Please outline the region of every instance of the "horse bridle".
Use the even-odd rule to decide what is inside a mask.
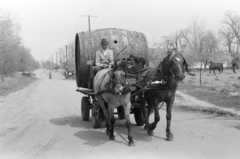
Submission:
[[[180,65],[182,70],[184,70],[183,66],[181,65],[181,63],[180,63],[180,59],[178,60],[176,59],[177,57],[174,56],[172,57],[170,62],[168,62],[170,64],[169,67],[170,68],[171,75],[168,76],[167,75],[164,75],[164,73],[162,72],[162,69],[160,69],[161,72],[164,75],[164,77],[174,78],[176,80],[176,75],[173,72],[172,64],[171,64],[173,61],[172,60],[174,58],[174,60],[176,60],[179,64]],[[174,57],[175,57],[175,58]]]
[[[111,79],[113,83],[114,86],[118,84],[120,84],[125,87],[127,83],[127,72],[121,69],[118,69],[114,70],[113,71],[113,77]],[[117,71],[118,70],[122,70],[125,74],[125,79],[123,82],[122,80],[118,75],[114,74],[115,71]],[[115,76],[116,80],[114,78]]]

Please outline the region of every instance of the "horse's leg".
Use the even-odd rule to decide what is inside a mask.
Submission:
[[[147,115],[146,119],[145,119],[146,121],[145,122],[144,130],[148,130],[149,127],[149,117],[150,117],[152,111],[153,112],[153,108],[152,107],[150,107],[150,104],[148,104]],[[148,123],[147,125],[146,122]],[[149,103],[149,102],[148,102]],[[145,105],[146,105],[146,104]],[[146,107],[146,106],[145,106]]]
[[[160,121],[160,117],[158,109],[158,105],[159,103],[155,100],[153,101],[149,101],[149,106],[150,104],[154,111],[154,120],[149,126],[148,131],[147,131],[149,135],[153,135],[153,131],[156,127],[158,122]]]
[[[234,74],[236,74],[235,70],[235,66],[232,66]]]
[[[114,106],[112,105],[108,105],[108,111],[110,119],[110,135],[109,136],[110,140],[115,140],[114,133],[114,126],[115,122],[114,113]]]
[[[146,107],[146,100],[143,96],[141,99],[141,108],[145,122],[145,124],[144,129],[148,129],[149,125],[149,118]]]
[[[167,103],[166,101],[167,107],[166,111],[167,111],[166,117],[167,121],[166,134],[167,132],[166,137],[167,135],[167,141],[173,141],[173,133],[172,135],[170,127],[172,115],[171,113],[172,107],[175,97],[175,94]]]
[[[213,69],[214,75],[217,75],[215,73],[215,69]]]
[[[130,114],[131,103],[130,102],[125,105],[127,106],[124,106],[125,112],[125,124],[128,130],[128,135],[129,145],[132,145],[134,142],[132,138],[131,131],[131,125],[130,118],[129,114]]]
[[[106,132],[109,137],[110,133],[110,124],[109,115],[104,101],[102,97],[101,96],[97,96],[98,100],[98,102],[100,106],[101,107],[105,117],[106,123],[106,130],[107,128]]]

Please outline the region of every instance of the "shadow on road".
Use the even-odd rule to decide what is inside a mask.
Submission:
[[[107,142],[115,142],[127,145],[128,143],[127,133],[128,133],[127,129],[125,125],[125,120],[116,120],[114,132],[115,137],[115,141],[113,141],[109,140],[109,138],[106,133],[105,123],[102,123],[102,127],[98,129],[94,129],[92,126],[91,120],[89,121],[82,121],[81,117],[79,116],[67,116],[69,117],[64,117],[60,118],[50,119],[49,122],[56,125],[61,126],[69,125],[71,127],[77,127],[82,128],[87,130],[79,131],[73,135],[78,138],[87,141],[83,144],[88,145],[95,147],[106,143]],[[155,140],[166,140],[165,138],[154,135],[155,136],[150,136],[148,135],[146,130],[143,129],[143,127],[132,125],[131,127],[131,131],[133,139],[135,143],[135,145],[139,142],[150,142],[154,139]]]
[[[99,146],[103,144],[104,144],[109,141],[107,136],[104,130],[103,132],[96,130],[98,129],[91,129],[93,130],[82,131],[78,131],[78,132],[74,134],[74,136],[85,141],[87,141],[83,144],[86,145],[94,147]]]
[[[60,126],[69,125],[71,127],[76,127],[88,129],[92,128],[92,126],[91,121],[82,121],[81,117],[79,116],[66,116],[68,117],[64,117],[52,119],[49,120],[50,123]]]

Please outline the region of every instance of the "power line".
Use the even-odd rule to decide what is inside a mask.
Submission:
[[[95,10],[90,14],[94,13],[98,13],[94,15],[100,15],[110,10],[118,5],[124,1],[124,0],[119,1],[121,2],[115,3],[117,1],[115,0],[109,3],[106,3],[110,1],[106,0],[108,1],[103,0],[94,7],[86,12],[85,13],[89,12],[95,8]],[[83,30],[87,25],[87,23],[85,23],[86,19],[86,17],[84,20],[81,21],[81,18],[80,16],[80,18],[76,28],[75,31],[75,33],[78,27],[79,22],[80,24],[80,21],[82,22],[80,25],[80,29],[78,30]],[[115,4],[115,5],[112,4],[116,3]],[[94,20],[95,22],[95,19]],[[90,25],[89,26],[90,28]]]
[[[108,1],[103,0],[95,6],[87,11],[84,14],[87,14],[89,11],[93,10],[94,8],[99,7],[104,4],[104,3]],[[80,24],[80,27],[82,27],[83,21],[81,21],[82,18],[80,16],[79,20],[76,26],[76,24],[75,33],[77,31],[77,28],[78,28],[79,24],[80,23],[80,20],[82,23]],[[102,4],[100,5],[100,4]],[[86,20],[84,19],[84,20]],[[105,1],[105,2],[104,1]],[[104,3],[103,2],[104,2]]]
[[[86,18],[84,18],[82,22],[82,26],[81,24],[79,30],[81,31],[83,27],[84,25],[85,27],[84,23],[86,20]]]
[[[95,20],[98,18],[94,18],[92,22],[90,23],[95,24]]]
[[[99,3],[94,7],[93,8],[82,14],[89,14],[91,10],[91,11],[94,9],[98,6],[98,9],[100,6],[104,4],[109,0],[105,1],[105,0],[102,1]],[[103,1],[104,3],[102,3]],[[104,1],[105,1],[105,2]],[[102,4],[101,3],[102,3]],[[100,4],[101,4],[101,5]]]
[[[81,22],[79,26],[78,24],[75,29],[75,32],[79,30],[80,32],[83,27],[86,20],[85,18],[80,17],[79,22]],[[78,30],[78,28],[79,28],[79,29]]]
[[[89,30],[90,32],[91,28],[90,21],[90,17],[96,17],[98,16],[88,15],[83,15],[81,16],[88,17]]]
[[[93,11],[92,14],[98,14],[96,13],[100,12],[112,4],[115,3],[116,0],[113,0],[113,1],[107,4],[103,7],[98,10]]]
[[[124,1],[125,0],[123,0],[121,1],[115,5],[108,9],[102,12],[98,13],[98,15],[100,15],[110,10]]]
[[[120,1],[119,3],[117,3],[111,7],[107,9],[102,12],[99,12],[101,13],[97,15],[99,15],[104,13],[118,5],[124,1],[125,0]],[[84,29],[87,25],[87,22],[84,26]],[[96,19],[95,19],[91,22],[94,23]]]

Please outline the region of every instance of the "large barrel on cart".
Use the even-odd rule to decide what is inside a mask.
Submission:
[[[142,57],[147,60],[148,50],[148,43],[146,37],[143,33],[121,29],[111,28],[107,28],[105,29],[100,29],[82,32],[76,34],[75,39],[75,60],[76,74],[76,78],[77,86],[80,87],[87,88],[90,77],[89,64],[88,66],[87,61],[94,61],[96,52],[98,50],[101,48],[100,41],[104,38],[109,41],[109,49],[113,50],[114,57],[123,49],[124,49],[117,57],[117,59],[128,58],[131,54],[135,56]]]
[[[92,119],[93,127],[96,128],[100,127],[100,123],[102,120],[100,107],[96,107],[94,103],[92,103],[93,99],[95,95],[94,92],[88,89],[88,83],[90,80],[90,67],[93,67],[88,63],[94,63],[95,57],[97,50],[101,49],[101,44],[100,46],[101,39],[106,38],[109,42],[109,47],[113,52],[115,59],[120,59],[127,58],[131,55],[137,56],[146,59],[146,64],[148,67],[148,43],[146,37],[143,33],[121,29],[111,28],[107,28],[105,29],[100,29],[82,32],[77,33],[75,37],[75,56],[76,78],[76,83],[78,88],[77,92],[78,91],[86,95],[82,98],[81,107],[82,120],[86,121],[89,120],[90,109],[92,109]],[[132,103],[132,111],[134,115],[136,122],[139,126],[144,124],[141,109],[138,107],[133,108],[135,103]],[[124,119],[124,111],[123,107],[118,107],[118,115],[120,119]],[[120,51],[121,53],[116,57],[116,56]]]

